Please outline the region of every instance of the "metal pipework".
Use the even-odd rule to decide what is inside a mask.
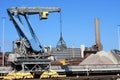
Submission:
[[[101,45],[100,38],[100,28],[99,19],[97,17],[95,20],[95,31],[96,43],[96,47],[98,51],[99,51],[103,50],[102,43]]]

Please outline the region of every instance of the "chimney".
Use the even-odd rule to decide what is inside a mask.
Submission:
[[[100,28],[99,19],[97,17],[95,20],[95,31],[96,43],[96,49],[99,51],[103,50],[102,43],[101,45],[100,38]]]

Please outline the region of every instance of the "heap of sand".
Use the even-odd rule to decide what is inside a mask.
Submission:
[[[95,54],[92,54],[82,61],[79,65],[93,64],[119,64],[120,62],[120,56],[115,53],[111,51],[107,52],[103,51],[100,51]]]

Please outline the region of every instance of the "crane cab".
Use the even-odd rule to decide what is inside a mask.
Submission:
[[[48,12],[42,12],[40,17],[41,21],[43,19],[47,19],[48,17]]]

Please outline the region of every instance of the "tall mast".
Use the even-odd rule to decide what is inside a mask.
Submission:
[[[4,66],[4,33],[5,21],[5,17],[2,17],[3,23],[3,27],[2,40],[2,66]]]

